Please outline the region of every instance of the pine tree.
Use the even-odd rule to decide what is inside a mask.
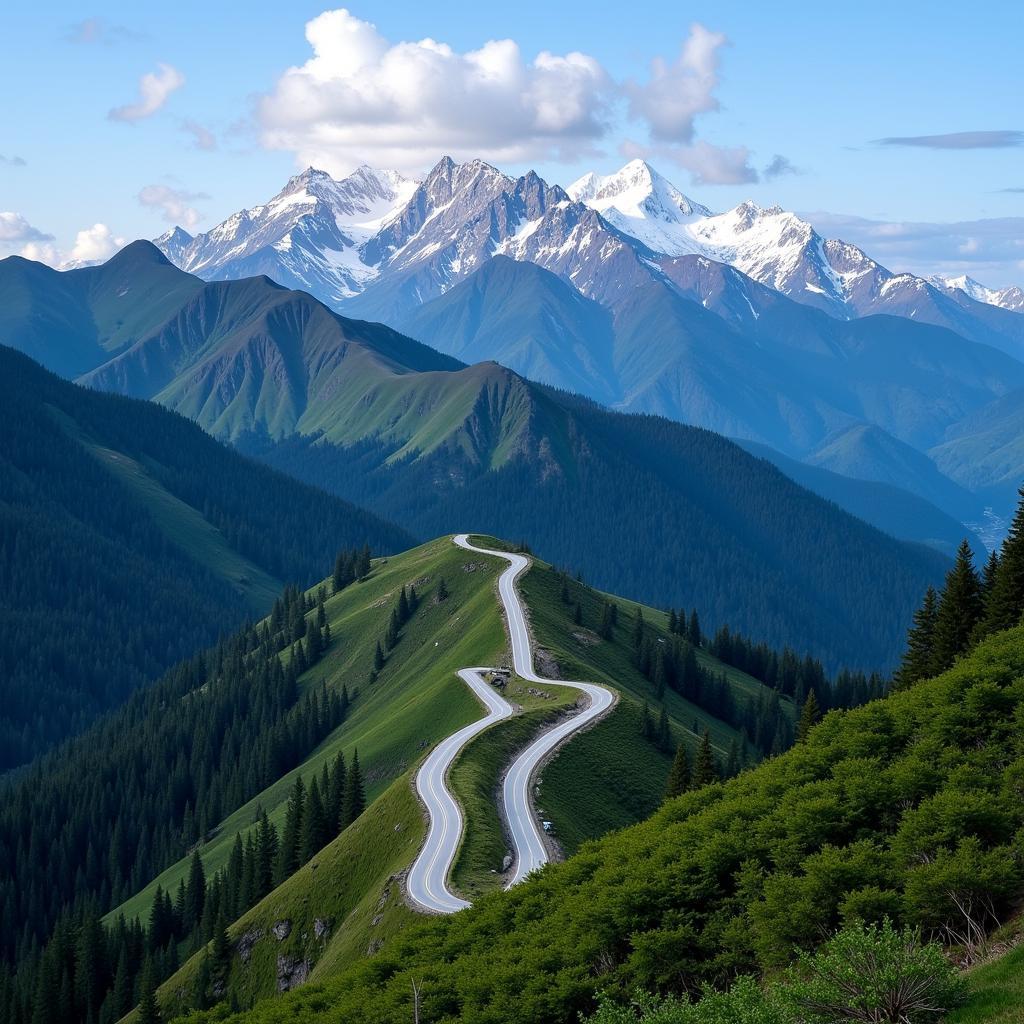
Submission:
[[[380,642],[378,641],[375,648],[373,666],[373,670],[375,673],[380,671],[384,665],[384,654]]]
[[[161,1024],[163,1018],[156,997],[156,985],[154,967],[152,961],[147,961],[143,969],[141,987],[141,996],[136,1019],[137,1024]]]
[[[954,566],[947,575],[936,613],[934,650],[936,671],[941,672],[948,668],[969,649],[973,633],[983,614],[981,584],[974,566],[972,550],[965,539],[959,547]]]
[[[640,723],[640,734],[644,739],[649,740],[653,738],[654,731],[649,708],[647,701],[645,699],[642,709]]]
[[[677,614],[674,608],[670,608],[668,615],[668,631],[673,634],[677,632],[678,628],[678,623]]]
[[[405,587],[403,586],[400,592],[396,611],[396,615],[399,626],[404,625],[408,620],[410,613],[410,604],[408,600]]]
[[[671,733],[666,706],[662,705],[659,717],[656,742],[659,748],[666,753],[672,750],[671,741]]]
[[[603,607],[601,620],[598,632],[603,639],[608,640],[612,639],[614,626],[613,619],[614,615],[613,610],[613,605],[610,603],[605,603]]]
[[[574,608],[573,621],[575,625],[582,626],[583,622],[582,610],[580,602],[577,601]]]
[[[687,632],[687,637],[690,643],[696,647],[701,646],[703,640],[697,610],[694,608],[691,612]]]
[[[684,743],[680,742],[677,747],[666,785],[666,799],[678,796],[690,788],[691,776],[688,753]]]
[[[326,817],[318,779],[314,776],[308,793],[302,825],[302,837],[300,847],[300,863],[306,863],[327,843],[327,828]]]
[[[935,652],[935,634],[938,600],[934,587],[928,587],[922,606],[914,613],[913,624],[907,633],[907,648],[900,665],[893,677],[894,688],[905,689],[917,681],[931,677],[935,672],[936,659]]]
[[[802,709],[796,732],[796,743],[803,743],[811,730],[821,717],[820,707],[813,688],[808,693]]]
[[[346,778],[346,766],[343,752],[339,751],[332,767],[325,808],[328,828],[332,837],[338,834],[342,826],[341,821],[342,807]]]
[[[347,775],[342,807],[342,817],[343,827],[347,827],[358,818],[365,808],[366,799],[357,750],[354,751]]]
[[[692,783],[694,788],[700,788],[719,779],[719,775],[710,738],[709,730],[705,729],[698,750],[694,767]]]
[[[197,930],[202,919],[206,893],[206,878],[199,852],[195,850],[192,856],[186,888],[184,910],[182,924],[184,933],[187,937]]]
[[[1024,485],[1019,489],[1020,501],[1000,554],[998,568],[986,601],[984,627],[986,634],[1010,628],[1019,624],[1024,613]]]
[[[634,623],[633,640],[633,645],[636,650],[639,650],[643,642],[644,636],[644,622],[642,608],[638,607]]]
[[[444,576],[439,579],[436,593],[438,603],[445,601],[449,596],[448,588]]]
[[[299,859],[305,801],[305,789],[301,775],[297,776],[287,805],[284,830],[280,843],[275,881],[279,884],[296,871],[300,865]]]
[[[221,998],[226,991],[232,956],[232,949],[225,920],[222,915],[218,920],[215,928],[212,946],[209,954],[210,964],[211,986],[215,997]]]

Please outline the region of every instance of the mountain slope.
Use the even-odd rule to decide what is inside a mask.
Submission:
[[[977,553],[985,546],[962,522],[943,512],[940,508],[902,486],[850,477],[790,458],[767,446],[738,439],[738,444],[753,455],[766,459],[803,487],[827,499],[886,533],[903,540],[929,544],[952,558],[960,542],[966,536]]]
[[[1014,778],[1020,766],[1024,632],[1019,628],[991,638],[949,672],[862,708],[827,716],[804,743],[723,785],[705,787],[669,801],[644,823],[605,838],[511,891],[480,902],[466,912],[420,924],[371,958],[317,984],[226,1017],[232,1024],[295,1021],[397,1024],[410,1018],[415,982],[423,1011],[453,1020],[560,1023],[592,1010],[598,989],[627,999],[637,990],[688,993],[695,983],[724,984],[737,973],[772,973],[790,963],[796,948],[814,948],[843,921],[855,915],[920,927],[955,945],[964,898],[987,898],[993,926],[1014,914],[1024,887],[1015,838],[1024,821]],[[199,1024],[226,1018],[217,1011],[197,1017]]]
[[[943,572],[944,561],[933,553],[900,546],[798,488],[780,474],[710,433],[647,417],[622,416],[534,384],[492,362],[467,366],[385,328],[337,316],[309,296],[257,278],[201,285],[178,311],[84,378],[90,385],[155,399],[294,474],[378,511],[423,537],[458,528],[526,538],[543,556],[563,558],[602,587],[662,605],[699,604],[715,623],[728,621],[749,635],[810,650],[834,665],[877,667],[893,661],[918,594]],[[743,350],[722,345],[717,363],[700,363],[693,354],[730,331],[700,306],[662,288],[629,317],[635,373],[653,389],[652,404],[727,393],[742,378]],[[666,344],[655,336],[660,316],[649,322],[653,307],[687,322],[719,326],[715,339],[696,327],[672,376],[663,371]],[[141,264],[143,273],[164,260],[151,246],[138,242],[117,257],[121,265]],[[783,419],[788,412],[748,383],[742,392],[758,415]],[[759,347],[759,363],[772,368],[781,389],[785,374],[774,354]],[[837,553],[830,573],[821,571],[821,551]],[[865,343],[859,361],[870,367],[874,352]],[[864,574],[875,564],[881,590]],[[748,581],[741,591],[731,584],[733,576]],[[162,264],[160,271],[194,279]],[[778,529],[791,514],[793,530]]]
[[[0,630],[2,770],[13,767],[82,726],[168,666],[214,639],[218,632],[268,608],[285,580],[309,580],[329,551],[368,542],[381,551],[407,544],[408,535],[371,515],[238,456],[183,419],[155,406],[91,392],[56,378],[23,355],[0,346],[0,432],[5,439],[0,461],[0,575],[3,579]]]

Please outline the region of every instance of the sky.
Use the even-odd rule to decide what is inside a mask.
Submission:
[[[568,184],[586,170],[608,173],[641,155],[690,196],[718,211],[747,199],[798,211],[825,233],[855,242],[893,270],[970,275],[993,287],[1024,283],[1024,5],[994,0],[973,16],[961,3],[756,4],[749,2],[534,2],[501,4],[391,1],[338,7],[304,2],[65,3],[57,3],[3,5],[0,26],[0,256],[17,252],[58,265],[70,259],[101,259],[133,237],[154,237],[176,222],[193,232],[208,229],[233,211],[269,200],[291,175],[311,162],[339,176],[363,162],[422,175],[440,156],[481,157],[514,174],[533,168],[551,183]]]

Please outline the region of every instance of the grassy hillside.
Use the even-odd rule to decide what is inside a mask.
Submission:
[[[947,1024],[1017,1024],[1024,1016],[1024,945],[1019,945],[998,959],[974,969],[967,975],[968,997],[966,1004],[949,1015]]]
[[[348,719],[299,766],[227,818],[199,851],[208,877],[226,865],[236,834],[251,828],[261,807],[279,827],[296,774],[309,780],[342,749],[349,756],[356,747],[368,781],[369,811],[307,864],[230,927],[231,938],[245,949],[247,960],[235,959],[228,991],[243,1006],[275,993],[280,982],[279,966],[288,986],[309,975],[313,979],[328,977],[393,942],[400,931],[422,919],[405,905],[398,877],[407,869],[424,836],[424,823],[412,791],[415,767],[435,741],[481,713],[454,670],[469,665],[499,665],[507,660],[505,634],[494,585],[504,562],[456,548],[447,537],[376,563],[369,578],[328,599],[325,608],[333,640],[327,655],[301,679],[303,687],[353,685],[367,668],[400,588],[414,583],[422,601],[375,682],[361,684]],[[573,740],[544,771],[542,805],[565,849],[574,849],[581,840],[638,820],[660,802],[668,769],[668,754],[640,736],[638,710],[652,687],[635,669],[627,620],[640,607],[622,601],[623,625],[608,642],[589,635],[574,659],[568,654],[579,632],[553,584],[560,577],[551,566],[537,562],[521,586],[547,669],[571,668],[572,677],[602,680],[620,691],[622,700],[610,719]],[[576,701],[576,693],[553,686],[529,688],[513,677],[505,694],[523,713],[488,730],[467,747],[452,769],[451,785],[466,810],[469,827],[454,870],[454,884],[472,898],[500,887],[502,861],[508,849],[494,797],[504,768],[534,733]],[[172,892],[189,871],[186,857],[109,915],[146,916],[157,885]],[[162,1000],[179,1007],[189,1003],[202,961],[202,955],[190,959],[161,989]],[[695,717],[725,743],[735,733],[694,705],[673,703],[673,731],[686,737]],[[590,762],[609,762],[628,784],[609,799],[605,790],[607,769],[593,770]],[[758,691],[762,685],[738,672],[731,673],[738,696]],[[578,583],[573,592],[591,610],[605,598]],[[652,630],[665,631],[664,615],[645,608]],[[450,596],[439,604],[436,587],[443,576]],[[286,920],[288,935],[277,939],[273,928]]]
[[[421,1020],[564,1022],[591,1008],[598,988],[625,993],[637,986],[675,992],[692,987],[696,981],[725,982],[738,971],[773,970],[788,960],[794,946],[811,947],[843,920],[889,916],[951,940],[963,926],[958,904],[988,907],[979,922],[988,927],[1011,914],[1024,893],[1019,839],[1024,820],[1019,784],[1024,770],[1024,632],[1024,626],[992,637],[946,674],[851,712],[829,714],[803,744],[732,781],[682,795],[643,823],[586,846],[577,856],[511,891],[486,897],[464,913],[419,924],[362,965],[231,1018],[248,1022],[404,1022],[410,1018],[413,979],[422,993]],[[980,983],[991,993],[990,1008],[961,1020],[996,1020],[995,1007],[1012,1007],[1013,959],[979,972]]]

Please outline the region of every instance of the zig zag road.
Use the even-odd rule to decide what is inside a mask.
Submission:
[[[582,711],[542,734],[520,753],[506,775],[502,793],[503,809],[513,846],[515,871],[507,887],[513,886],[550,859],[530,799],[531,780],[539,765],[559,744],[611,708],[616,698],[612,691],[596,684],[543,678],[535,674],[526,617],[514,583],[529,566],[529,560],[523,555],[475,547],[464,533],[455,537],[453,542],[466,550],[505,559],[511,564],[499,577],[499,594],[508,623],[515,673],[529,682],[570,687],[585,692],[590,702]],[[448,789],[445,776],[458,753],[476,734],[513,713],[511,706],[480,677],[484,669],[462,669],[459,674],[486,706],[488,714],[446,738],[431,753],[416,776],[416,789],[427,808],[430,822],[427,839],[408,875],[407,890],[411,899],[425,910],[451,914],[470,905],[450,890],[447,880],[460,844],[464,823],[458,804]]]

